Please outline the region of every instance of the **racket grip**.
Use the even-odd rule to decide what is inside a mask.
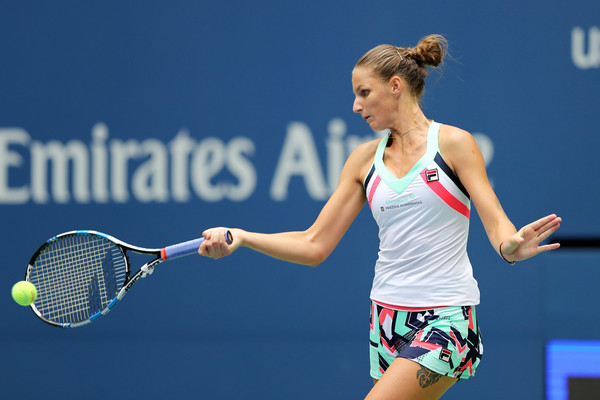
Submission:
[[[188,241],[165,247],[165,248],[161,250],[161,257],[163,260],[172,259],[197,253],[200,244],[204,241],[204,237],[192,240]]]
[[[161,251],[161,257],[163,260],[172,259],[193,254],[197,253],[198,249],[200,245],[205,239],[203,237],[165,247]],[[231,244],[233,240],[232,234],[229,230],[225,230],[225,238],[227,243]]]

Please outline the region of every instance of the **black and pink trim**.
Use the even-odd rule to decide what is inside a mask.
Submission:
[[[466,204],[455,196],[438,180],[430,180],[427,176],[427,169],[424,169],[420,174],[420,175],[424,181],[445,203],[468,219],[470,216],[470,209],[467,204]],[[438,151],[434,160],[436,163],[452,181],[465,196],[468,202],[470,198],[468,193],[458,178],[445,162]]]

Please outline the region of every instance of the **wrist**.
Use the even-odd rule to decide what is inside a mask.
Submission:
[[[514,265],[516,261],[517,260],[510,262],[512,261],[507,260],[504,256],[502,252],[502,248],[503,242],[501,242],[499,246],[499,253],[503,260],[510,264],[510,265]]]

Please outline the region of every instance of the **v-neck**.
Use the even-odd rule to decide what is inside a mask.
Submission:
[[[391,172],[387,168],[384,163],[383,159],[385,151],[391,132],[386,135],[380,142],[376,151],[374,160],[375,168],[378,174],[385,183],[391,188],[398,193],[402,193],[422,170],[426,166],[433,161],[438,150],[438,135],[441,124],[433,121],[429,127],[427,135],[427,147],[426,152],[403,177],[397,177]]]

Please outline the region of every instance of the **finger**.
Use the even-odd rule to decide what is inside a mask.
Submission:
[[[205,239],[201,244],[199,248],[199,254],[213,258],[214,258],[220,247],[219,240],[219,235],[214,235],[214,229],[210,229],[203,232],[203,235]]]
[[[544,231],[548,229],[550,229],[556,225],[559,225],[562,221],[562,219],[558,217],[557,218],[547,221],[545,224],[536,229],[536,231]]]
[[[541,246],[538,247],[538,253],[542,253],[543,252],[557,249],[560,247],[560,243],[552,243],[554,244],[550,244]]]
[[[230,254],[231,252],[230,244],[228,243],[229,239],[228,234],[229,230],[225,228],[217,228],[212,231],[211,237],[212,239],[206,244],[210,257],[216,259],[224,257]]]
[[[557,214],[552,214],[545,217],[541,218],[536,221],[535,221],[528,225],[528,226],[537,231],[539,229],[545,225],[554,221],[557,219],[561,220],[555,215]]]
[[[545,228],[540,234],[539,232],[538,238],[539,242],[542,242],[555,232],[557,231],[560,226],[559,222],[558,224],[552,226],[546,227]]]
[[[518,233],[519,237],[525,240],[529,240],[531,238],[535,237],[537,231],[533,228],[532,224],[531,224],[524,226]]]
[[[206,240],[200,244],[200,245],[198,249],[198,254],[204,256],[208,256],[208,252],[206,248]]]

